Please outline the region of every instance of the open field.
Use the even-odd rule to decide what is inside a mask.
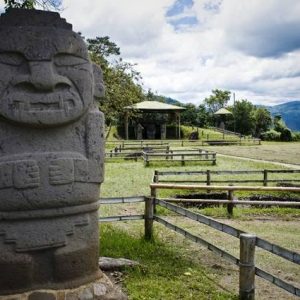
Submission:
[[[131,222],[117,222],[110,225],[102,225],[102,255],[121,256],[138,260],[143,264],[142,268],[126,271],[123,280],[130,299],[237,299],[238,287],[238,269],[204,248],[189,241],[159,224],[155,223],[155,235],[157,243],[145,245],[141,237],[143,233],[143,221],[133,221]],[[254,233],[288,249],[300,252],[300,233],[299,229],[300,219],[299,210],[286,208],[273,208],[269,209],[247,208],[244,213],[242,208],[235,208],[233,219],[224,219],[226,208],[207,208],[199,212],[214,216],[223,222],[246,231]],[[101,190],[101,197],[114,197],[140,195],[150,195],[149,184],[152,180],[153,172],[158,166],[145,168],[140,160],[139,162],[106,163],[106,178]],[[160,208],[158,212],[191,232],[206,238],[232,254],[238,255],[238,240],[218,232],[205,226],[172,214]],[[225,157],[219,157],[216,166],[204,165],[174,166],[159,168],[161,170],[201,170],[212,169],[216,170],[275,169],[285,169],[284,167],[265,162],[256,162]],[[257,265],[265,268],[275,275],[294,284],[299,284],[300,272],[299,266],[294,266],[270,255],[261,250],[257,250]],[[257,277],[257,299],[297,299],[286,292]],[[123,204],[111,206],[105,205],[101,207],[101,216],[122,214],[126,215],[143,213],[144,205],[140,204]],[[114,244],[123,238],[128,242]],[[213,147],[217,149],[234,147]],[[194,207],[193,211],[200,211]]]
[[[262,160],[272,161],[291,164],[296,164],[300,165],[300,142],[277,143],[279,142],[262,142],[262,145],[244,146],[234,146],[204,147],[207,149],[223,154],[244,157]]]

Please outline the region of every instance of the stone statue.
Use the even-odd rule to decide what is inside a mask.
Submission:
[[[98,278],[98,204],[100,185],[103,180],[104,148],[104,117],[95,104],[95,99],[102,96],[104,89],[101,70],[90,62],[85,44],[81,37],[72,30],[72,26],[63,19],[57,13],[31,10],[12,9],[0,16],[0,259],[0,295],[17,293],[34,289],[58,289],[75,287]]]

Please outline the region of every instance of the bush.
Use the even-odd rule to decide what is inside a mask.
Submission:
[[[264,132],[261,134],[261,138],[262,140],[271,141],[279,141],[281,137],[281,133],[274,130],[271,130]]]
[[[292,140],[295,141],[300,141],[300,132],[293,132],[292,135]]]
[[[280,136],[280,140],[283,141],[292,141],[292,133],[290,129],[286,128],[285,128],[283,129],[282,130]]]

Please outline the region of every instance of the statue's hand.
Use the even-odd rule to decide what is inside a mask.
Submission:
[[[39,168],[37,162],[33,160],[24,160],[26,161],[21,161],[17,162],[14,164],[13,177],[13,182],[15,187],[18,188],[31,188],[38,187],[40,184],[40,177]]]
[[[70,183],[74,181],[74,164],[73,159],[55,159],[57,160],[53,160],[50,162],[49,171],[49,180],[50,184],[55,185],[59,185],[66,184]]]

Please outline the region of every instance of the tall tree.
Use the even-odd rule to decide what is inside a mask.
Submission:
[[[259,107],[254,110],[255,129],[255,136],[260,137],[262,133],[268,130],[272,124],[272,117],[269,111],[265,108]]]
[[[215,112],[219,109],[225,106],[226,106],[230,99],[231,92],[226,90],[224,90],[214,89],[216,90],[212,90],[212,95],[208,96],[210,97],[204,99],[204,104],[205,104],[207,108],[209,113],[213,113]]]
[[[254,134],[255,128],[254,107],[252,103],[245,99],[237,101],[236,100],[235,109],[235,115],[236,131],[242,134]]]
[[[195,105],[191,103],[188,103],[184,105],[185,109],[181,114],[181,122],[182,124],[191,125],[197,125],[197,113],[198,113],[197,109]]]
[[[134,69],[135,65],[124,61],[120,56],[120,49],[114,42],[110,41],[109,37],[105,36],[106,37],[97,37],[94,39],[87,39],[87,44],[91,59],[95,63],[102,67],[105,86],[105,94],[99,104],[101,110],[105,113],[107,122],[115,122],[119,119],[121,119],[124,112],[124,107],[141,101],[144,99],[140,73]]]

